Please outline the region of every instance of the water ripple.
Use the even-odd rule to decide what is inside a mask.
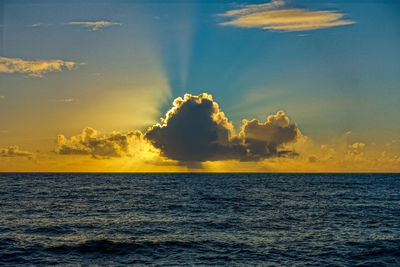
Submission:
[[[29,173],[23,174],[0,174],[0,266],[78,266],[82,265],[109,266],[133,265],[144,266],[185,266],[189,265],[232,266],[245,265],[266,266],[400,266],[400,175],[396,174],[54,174]]]

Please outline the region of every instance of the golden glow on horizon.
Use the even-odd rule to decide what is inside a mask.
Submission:
[[[86,128],[81,134],[68,138],[63,135],[59,135],[57,145],[54,152],[31,152],[22,150],[17,147],[4,148],[0,150],[0,171],[88,172],[400,172],[399,141],[393,140],[382,147],[375,144],[369,144],[359,141],[354,141],[354,134],[350,131],[328,143],[321,144],[301,135],[297,142],[285,145],[285,150],[298,152],[298,156],[273,157],[254,161],[227,160],[205,161],[198,165],[189,166],[162,156],[159,150],[146,140],[141,132],[131,132],[124,134],[113,132],[108,135],[104,135],[91,128]],[[182,105],[183,101],[187,101],[194,96],[188,95],[184,97],[175,99],[174,106],[166,113],[166,118],[162,121],[165,128],[168,122]],[[277,119],[282,128],[290,124],[286,116],[278,111],[278,115],[269,115],[267,122]],[[212,119],[217,122],[233,128],[223,113],[218,117]],[[204,94],[194,98],[195,103],[201,104],[200,97],[212,101],[212,95]],[[219,109],[217,103],[213,102],[217,111]]]
[[[397,67],[395,49],[390,49],[393,42],[384,42],[388,49],[379,48],[379,61],[373,51],[359,49],[361,43],[375,39],[357,39],[375,32],[372,26],[359,24],[347,14],[353,13],[356,19],[362,18],[352,5],[338,5],[336,10],[320,10],[330,5],[311,4],[306,7],[292,7],[283,0],[274,0],[261,4],[211,6],[197,11],[197,5],[175,4],[176,10],[164,5],[147,6],[123,3],[126,13],[108,20],[94,9],[92,18],[68,13],[57,21],[51,13],[59,6],[41,10],[39,5],[36,10],[22,27],[16,17],[7,16],[7,27],[0,26],[9,39],[3,49],[8,55],[0,55],[0,75],[6,78],[0,92],[0,109],[7,112],[0,120],[0,171],[123,172],[379,172],[400,172],[400,141],[392,120],[399,117],[394,105],[384,105],[397,96],[390,86],[398,84],[391,70]],[[212,107],[205,111],[189,110],[178,123],[172,119],[189,99],[199,105],[207,99]],[[331,30],[300,34],[287,32],[307,31],[356,24],[352,27],[341,27],[342,31]],[[175,99],[164,117],[158,120],[174,95],[183,95],[188,90],[194,90],[198,95],[186,94]],[[196,149],[205,147],[203,154],[194,159],[186,159],[192,147]],[[9,5],[10,14],[21,14],[28,17],[19,5]],[[382,97],[372,90],[380,85],[385,92]],[[221,107],[227,108],[225,114],[212,96],[221,97]],[[163,132],[169,121],[179,126]],[[24,48],[24,37],[36,45]],[[209,85],[212,90],[200,95],[199,90]],[[374,69],[362,62],[378,63]],[[369,114],[370,104],[380,104]],[[146,136],[151,129],[155,129],[152,137]],[[233,26],[244,29],[233,29],[221,26]],[[42,15],[51,21],[40,21]],[[390,40],[397,41],[393,36],[385,35]],[[370,81],[366,76],[381,79]],[[212,119],[204,118],[207,111]],[[244,28],[263,29],[253,31]]]

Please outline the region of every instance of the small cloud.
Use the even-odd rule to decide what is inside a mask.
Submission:
[[[276,0],[266,4],[245,5],[238,9],[231,10],[219,15],[223,17],[229,18],[230,20],[220,23],[220,25],[250,28],[259,28],[272,31],[306,31],[338,26],[354,24],[355,22],[349,19],[345,19],[346,15],[336,11],[314,11],[306,9],[285,7],[285,2],[281,0]]]
[[[126,134],[115,132],[108,136],[98,136],[98,133],[94,128],[88,127],[83,130],[81,134],[67,138],[63,134],[58,135],[55,152],[59,154],[70,155],[90,155],[95,158],[102,157],[113,157],[130,156],[129,149],[131,144],[136,141],[141,140],[142,135],[139,131],[133,132],[129,132]]]
[[[30,25],[29,26],[33,28],[37,28],[45,26],[50,26],[54,25],[50,23],[46,23],[38,22],[39,23],[35,23]]]
[[[351,145],[349,145],[349,148],[356,149],[363,149],[365,147],[365,143],[360,142],[356,142]]]
[[[317,157],[313,156],[311,156],[308,158],[308,162],[310,163],[314,163],[317,162],[318,158],[317,160]]]
[[[6,96],[0,95],[0,99],[4,99],[5,97]]]
[[[8,132],[8,130],[0,130],[0,134],[7,134]]]
[[[357,161],[364,160],[365,155],[364,150],[366,144],[361,142],[356,142],[351,145],[349,145],[345,157],[348,160],[352,160]]]
[[[76,62],[60,60],[61,59],[47,60],[24,60],[20,58],[14,58],[0,57],[0,72],[7,73],[22,73],[27,74],[31,77],[43,77],[43,74],[50,72],[62,72],[64,69],[71,70],[78,65]]]
[[[96,31],[102,28],[113,26],[121,26],[122,24],[117,22],[101,21],[85,21],[81,22],[70,22],[67,24],[72,25],[79,25],[90,28],[91,31]]]
[[[285,115],[284,111],[279,111],[274,115],[269,115],[264,123],[254,119],[249,121],[244,119],[242,129],[239,135],[243,140],[248,149],[256,159],[280,156],[296,156],[295,152],[288,150],[282,149],[283,145],[286,144],[297,141],[303,137],[300,131],[296,125],[290,123],[289,118]]]
[[[31,157],[33,154],[31,152],[20,150],[18,146],[10,146],[6,148],[0,148],[0,157]]]
[[[61,102],[67,102],[65,103],[73,102],[76,100],[72,98],[66,98],[58,100]]]

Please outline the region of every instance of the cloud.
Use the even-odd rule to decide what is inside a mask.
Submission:
[[[27,151],[20,150],[18,146],[10,146],[6,148],[0,148],[0,157],[31,157],[32,155],[32,153]]]
[[[5,97],[6,96],[0,95],[0,99],[4,99]]]
[[[297,143],[294,145],[299,153],[299,157],[289,159],[278,166],[278,164],[274,167],[278,170],[326,172],[371,172],[394,171],[400,171],[399,166],[400,158],[399,149],[395,149],[390,151],[379,145],[375,145],[374,142],[368,143],[357,141],[350,142],[341,135],[330,139],[329,144],[321,144],[310,139],[304,143]],[[351,134],[349,132],[344,135],[347,136]]]
[[[65,99],[61,99],[58,101],[68,103],[73,102],[76,100],[73,98],[63,98]]]
[[[172,108],[167,112],[165,118],[161,118],[161,122],[152,126],[143,134],[139,131],[133,131],[126,133],[113,132],[109,135],[100,136],[95,129],[88,127],[84,129],[82,133],[68,138],[62,134],[58,135],[55,153],[63,155],[90,155],[95,158],[136,157],[141,158],[147,162],[158,162],[158,165],[165,163],[170,165],[172,159],[177,166],[185,166],[191,168],[201,168],[203,162],[235,160],[244,161],[259,161],[267,158],[278,157],[287,157],[298,156],[294,149],[289,149],[287,145],[298,141],[302,136],[297,126],[291,123],[282,110],[273,115],[268,116],[265,122],[261,122],[255,119],[249,121],[244,119],[239,135],[235,133],[234,127],[219,107],[210,94],[204,93],[197,96],[186,94],[183,98],[179,97],[174,100]]]
[[[229,122],[224,113],[220,111],[218,104],[212,100],[212,96],[207,94],[201,94],[197,96],[186,94],[183,99],[179,97],[174,100],[172,109],[167,112],[165,119],[162,119],[162,125],[158,124],[149,128],[145,136],[155,147],[160,149],[163,156],[175,160],[189,162],[199,162],[209,160],[220,160],[245,157],[246,151],[240,143],[235,141],[230,138],[234,135],[233,125]]]
[[[253,28],[260,28],[265,30],[280,31],[305,31],[338,26],[354,24],[355,22],[349,19],[345,19],[346,15],[337,11],[314,11],[306,9],[285,7],[285,2],[281,0],[277,0],[269,3],[252,5],[246,5],[238,9],[231,10],[219,15],[228,18],[229,20],[221,23],[220,25]]]
[[[366,145],[362,142],[356,142],[348,146],[348,149],[345,155],[345,159],[348,160],[359,161],[364,159],[365,155],[364,149]]]
[[[160,149],[162,156],[185,163],[226,160],[235,159],[245,161],[257,161],[265,158],[292,155],[296,155],[293,151],[284,149],[284,145],[295,141],[302,135],[296,125],[291,124],[283,111],[279,111],[276,115],[269,116],[266,122],[262,123],[254,119],[250,121],[244,120],[240,134],[236,135],[232,124],[209,94],[204,93],[197,96],[186,94],[183,99],[179,97],[174,100],[172,109],[167,112],[166,117],[161,120],[161,124],[157,124],[149,128],[145,134],[145,138],[151,142],[156,148]]]
[[[282,6],[286,3],[282,0],[275,0],[268,3],[260,4],[246,5],[241,8],[232,10],[230,10],[220,15],[223,16],[229,17],[236,16],[245,15],[253,13],[256,11],[266,11],[268,10],[280,8]]]
[[[57,170],[69,171],[74,170],[102,170],[145,171],[183,171],[189,169],[205,169],[209,171],[236,171],[253,172],[257,171],[292,172],[383,171],[399,171],[400,161],[399,142],[395,140],[383,145],[383,149],[372,143],[366,143],[355,140],[349,141],[347,137],[353,134],[351,131],[332,139],[327,143],[321,143],[303,136],[297,126],[291,122],[283,110],[268,116],[264,122],[255,119],[243,121],[240,131],[236,134],[232,124],[209,94],[204,93],[196,96],[188,94],[173,101],[173,105],[159,124],[149,127],[146,132],[132,131],[125,133],[113,132],[107,135],[100,135],[94,128],[87,127],[79,134],[68,138],[61,134],[58,137],[55,152],[61,155],[82,155],[87,157],[66,156],[61,160],[49,157],[51,164],[46,165],[58,164]],[[0,150],[0,155],[29,155],[17,149]],[[88,156],[94,159],[108,159],[107,162],[92,161]],[[69,168],[64,162],[68,162],[74,167]]]
[[[288,118],[283,111],[278,111],[276,115],[269,115],[266,122],[262,123],[255,119],[249,121],[244,119],[242,129],[239,135],[248,149],[255,158],[267,158],[272,156],[295,155],[294,151],[286,150],[280,150],[282,145],[293,142],[300,138],[302,136],[296,125],[290,123]]]
[[[313,156],[311,156],[308,158],[308,162],[310,163],[314,163],[318,161],[317,157]]]
[[[121,26],[122,24],[117,22],[101,21],[85,21],[83,22],[70,22],[67,24],[72,25],[79,25],[90,28],[92,32],[93,31],[96,31],[102,28],[113,26]]]
[[[43,25],[43,23],[42,23],[38,22],[40,23],[35,23],[30,26],[33,27],[35,27],[33,28],[39,27]]]
[[[55,150],[56,153],[62,155],[90,155],[94,158],[108,158],[131,157],[147,159],[151,159],[154,154],[159,153],[147,141],[143,139],[143,134],[139,131],[133,131],[126,133],[113,132],[109,135],[99,136],[99,133],[94,129],[90,127],[86,127],[81,134],[73,136],[69,138],[65,137],[63,134],[59,134],[57,138],[57,142]]]
[[[56,72],[54,71],[60,72],[65,69],[72,70],[77,64],[71,61],[64,61],[59,59],[49,60],[33,60],[35,61],[24,60],[20,58],[14,58],[0,57],[0,72],[7,73],[22,73],[27,74],[32,77],[42,77],[44,73],[52,72]]]
[[[365,147],[365,143],[361,142],[356,142],[351,145],[349,145],[349,149],[350,148],[354,150],[356,150],[363,149]]]
[[[131,143],[138,141],[142,138],[142,134],[138,131],[133,132],[129,132],[125,134],[114,132],[107,136],[98,136],[98,132],[94,129],[90,127],[85,128],[81,134],[67,138],[63,134],[58,135],[55,152],[59,154],[69,155],[67,154],[90,155],[94,157],[114,157],[131,156],[129,147]]]

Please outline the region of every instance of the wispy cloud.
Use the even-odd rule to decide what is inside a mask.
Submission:
[[[43,25],[43,23],[39,23],[41,22],[33,24],[30,26],[32,27],[36,28],[34,27],[39,27]]]
[[[50,23],[39,22],[29,25],[29,26],[33,28],[46,27],[53,26],[56,24]]]
[[[29,76],[34,77],[42,77],[44,73],[53,72],[59,72],[65,69],[70,70],[77,66],[77,63],[70,61],[64,61],[59,59],[47,60],[36,60],[32,61],[28,60],[24,60],[20,58],[14,58],[0,57],[0,72],[7,73],[23,73]]]
[[[58,100],[61,102],[67,102],[65,103],[73,102],[76,100],[72,98],[66,98]]]
[[[92,32],[93,31],[96,31],[102,28],[113,26],[121,26],[122,24],[117,22],[103,21],[84,21],[82,22],[70,22],[67,24],[72,25],[79,25],[90,28]]]
[[[0,95],[0,99],[4,99],[5,97],[6,96]]]
[[[243,6],[240,8],[228,11],[219,15],[231,19],[222,23],[219,25],[252,28],[260,28],[265,30],[278,31],[305,31],[338,26],[353,24],[356,22],[349,19],[345,19],[346,14],[336,11],[314,11],[306,9],[285,7],[285,2],[281,0],[276,0],[269,3]]]

